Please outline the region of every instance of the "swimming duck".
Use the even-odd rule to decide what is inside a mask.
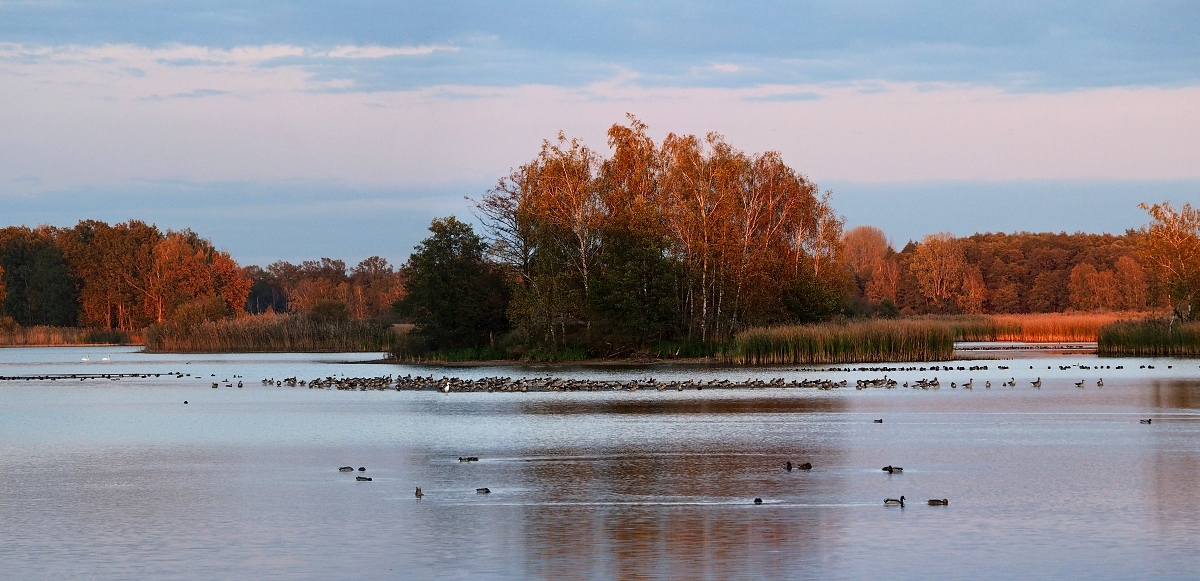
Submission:
[[[948,505],[948,499],[930,499],[927,503],[931,506],[944,506]]]
[[[897,505],[903,507],[905,502],[905,496],[902,495],[899,499],[889,498],[884,500],[885,505]]]
[[[883,419],[881,418],[882,419],[877,419],[873,420],[873,423],[883,423]]]
[[[1151,424],[1152,422],[1152,418],[1150,419],[1146,419],[1140,420],[1140,423],[1143,424]]]
[[[476,491],[479,494],[490,494],[490,489],[486,487],[481,487],[483,488],[477,488]]]
[[[340,473],[341,472],[351,472],[353,471],[353,467],[349,466],[344,466],[339,468]]]
[[[355,481],[364,482],[368,482],[372,481],[372,478],[363,476],[357,476]]]

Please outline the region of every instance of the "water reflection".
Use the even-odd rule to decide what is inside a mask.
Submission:
[[[841,522],[819,505],[844,485],[841,474],[828,468],[843,463],[844,450],[794,429],[812,420],[809,416],[841,411],[845,403],[832,399],[731,397],[718,400],[680,399],[653,401],[583,400],[528,406],[525,414],[636,415],[648,426],[668,415],[711,415],[708,428],[726,436],[697,439],[673,436],[659,446],[617,446],[597,454],[592,450],[563,446],[534,449],[535,458],[525,461],[521,482],[535,484],[546,504],[526,506],[522,515],[528,554],[525,561],[531,575],[544,578],[649,578],[716,579],[789,576],[787,572],[829,559],[829,539],[841,536]],[[724,426],[730,415],[781,414],[793,416],[764,423],[759,435]],[[783,463],[815,461],[817,470],[786,472]],[[753,505],[754,497],[765,498],[765,505]]]
[[[1150,381],[1150,388],[1152,395],[1154,407],[1167,410],[1189,410],[1200,409],[1200,380],[1174,380],[1170,381]]]
[[[573,399],[558,401],[543,401],[525,403],[521,407],[521,412],[527,414],[548,414],[561,415],[584,414],[644,415],[695,414],[746,414],[761,413],[780,414],[831,413],[844,411],[848,405],[845,400],[829,397],[790,397],[782,396],[777,392],[765,397],[752,397],[713,390],[714,398],[695,397],[665,398],[656,395],[654,399],[586,399]]]

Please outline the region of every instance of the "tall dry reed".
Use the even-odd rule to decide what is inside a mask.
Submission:
[[[946,318],[955,328],[957,339],[961,341],[1044,342],[1065,342],[1096,341],[1100,328],[1110,323],[1131,317],[1128,313],[1114,312],[1099,313],[1055,313],[952,317]]]
[[[725,356],[726,360],[741,364],[757,365],[766,364],[806,364],[948,360],[953,358],[955,337],[952,327],[945,322],[928,320],[872,320],[842,324],[834,323],[751,329],[736,335]]]
[[[0,327],[0,346],[63,346],[86,345],[123,345],[140,344],[143,340],[139,335],[113,330],[101,330],[71,327],[61,327],[43,326],[23,327],[15,326]]]
[[[1121,321],[1108,324],[1101,329],[1098,339],[1098,353],[1103,356],[1176,357],[1200,357],[1200,322],[1186,322],[1148,319],[1136,321]]]
[[[386,351],[392,347],[395,337],[390,326],[381,322],[356,320],[323,322],[299,315],[262,314],[199,324],[195,326],[181,326],[173,324],[156,325],[146,331],[146,352],[182,352],[205,353],[238,352],[359,352]]]

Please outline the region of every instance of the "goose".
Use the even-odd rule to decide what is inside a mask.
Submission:
[[[989,380],[985,382],[985,389],[990,389],[991,385],[991,384],[990,380]]]
[[[812,469],[812,464],[808,462],[806,462],[797,466],[797,469],[806,471]]]
[[[883,419],[881,418],[879,419],[877,419],[873,420],[873,423],[883,423]]]
[[[792,462],[788,461],[787,461],[785,465],[785,470],[789,472],[791,472],[793,468]]]
[[[1011,387],[1015,387],[1016,382],[1015,381],[1015,377],[1010,377],[1010,379],[1007,385],[1008,385]]]
[[[931,506],[948,506],[948,499],[930,499],[927,503]]]
[[[956,389],[956,387],[957,387],[955,382],[952,382],[950,386],[951,386],[952,389]]]
[[[1032,386],[1036,388],[1040,388],[1042,384],[1040,377],[1036,380],[1037,381],[1031,382]]]
[[[973,378],[970,378],[969,381],[963,384],[963,387],[968,390],[973,388]]]
[[[753,500],[753,503],[757,505],[761,505],[763,502],[763,500],[761,498],[757,497]]]
[[[477,494],[490,494],[490,489],[486,487],[481,487],[483,488],[477,488],[476,490]]]
[[[902,495],[899,499],[889,498],[885,499],[884,502],[885,505],[897,505],[903,507],[905,502],[905,497]]]
[[[1104,386],[1104,382],[1102,378],[1100,378],[1097,382],[1097,386],[1099,387],[1103,387]]]
[[[1084,380],[1080,380],[1079,382],[1075,382],[1075,386],[1081,388],[1083,387],[1085,382]]]
[[[353,467],[349,466],[343,466],[339,468],[340,473],[341,472],[351,472],[353,471]]]
[[[418,499],[422,498],[424,495],[422,491],[421,487],[416,487],[415,493],[415,497]]]
[[[891,466],[890,465],[883,468],[882,471],[888,472],[890,474],[899,473],[903,472],[903,468]]]
[[[1140,420],[1140,423],[1143,424],[1151,424],[1152,422],[1152,418],[1150,419],[1146,419]]]
[[[373,481],[371,477],[360,476],[356,476],[356,481],[363,482],[368,482]]]

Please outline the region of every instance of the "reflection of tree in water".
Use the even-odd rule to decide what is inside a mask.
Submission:
[[[1153,487],[1145,487],[1153,496],[1155,522],[1161,539],[1175,539],[1180,543],[1190,543],[1200,531],[1200,497],[1195,494],[1200,488],[1200,451],[1194,445],[1195,421],[1191,418],[1156,418],[1152,427],[1144,426],[1154,440],[1155,451],[1150,464]],[[1200,381],[1157,381],[1152,383],[1154,406],[1163,411],[1200,409]],[[1185,439],[1181,438],[1176,422],[1187,422],[1185,430],[1192,434]]]
[[[688,578],[760,575],[773,576],[829,557],[821,538],[838,538],[837,521],[824,509],[787,505],[824,503],[844,485],[840,478],[824,470],[784,472],[783,461],[812,461],[818,468],[840,464],[845,453],[803,427],[806,414],[841,411],[843,403],[825,398],[750,399],[563,402],[553,413],[624,414],[613,429],[629,426],[629,415],[642,415],[645,422],[670,423],[672,414],[712,414],[712,421],[687,418],[688,434],[674,433],[659,445],[644,445],[645,440],[616,435],[613,446],[600,450],[567,445],[544,448],[526,463],[524,481],[537,484],[543,504],[525,508],[526,565],[532,575],[551,578],[585,576],[628,578],[657,577]],[[750,503],[757,495],[769,501],[758,507]]]
[[[1154,407],[1165,410],[1180,409],[1200,409],[1200,381],[1190,380],[1191,381],[1156,381],[1152,382],[1153,403]]]

